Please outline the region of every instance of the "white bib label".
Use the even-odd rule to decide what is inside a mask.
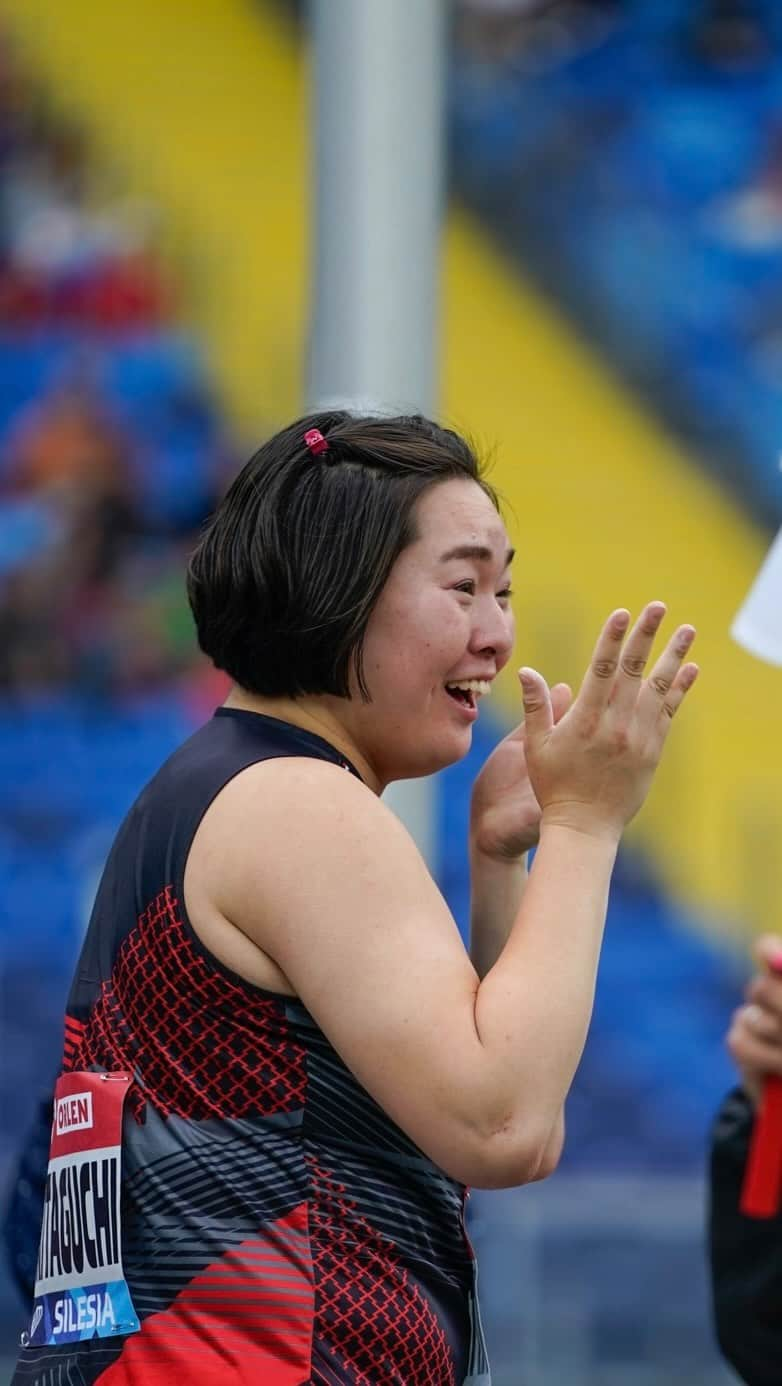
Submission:
[[[122,1110],[133,1076],[128,1073],[81,1073],[61,1076],[55,1088],[54,1117],[30,1331],[25,1346],[53,1345],[135,1332],[139,1326],[122,1267],[120,1202]]]

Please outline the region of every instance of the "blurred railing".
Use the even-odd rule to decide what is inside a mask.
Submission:
[[[736,1380],[718,1356],[712,1329],[704,1250],[705,1195],[702,1182],[697,1179],[555,1177],[543,1183],[501,1193],[474,1193],[470,1201],[470,1233],[478,1255],[483,1319],[489,1345],[493,1386],[727,1386]]]

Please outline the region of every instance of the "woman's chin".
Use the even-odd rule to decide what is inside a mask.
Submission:
[[[416,748],[417,753],[415,757],[419,767],[407,772],[406,778],[418,777],[434,774],[460,761],[469,753],[472,743],[472,726],[467,725],[456,733],[451,728],[447,734],[425,748],[420,746]]]

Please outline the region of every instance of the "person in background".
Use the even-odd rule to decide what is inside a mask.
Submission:
[[[76,380],[52,391],[22,413],[5,445],[5,479],[0,491],[0,503],[33,503],[48,521],[40,545],[0,584],[0,687],[12,690],[66,681],[77,674],[77,645],[98,621],[106,622],[107,597],[140,529],[129,464],[127,442],[102,405],[99,395]]]
[[[782,1379],[782,1213],[766,1220],[743,1216],[739,1207],[751,1133],[765,1077],[782,1073],[782,937],[767,934],[759,939],[754,947],[758,970],[747,987],[745,1003],[734,1013],[726,1043],[740,1073],[741,1085],[728,1095],[719,1113],[713,1131],[710,1174],[710,1259],[715,1324],[719,1343],[724,1354],[748,1386],[778,1386]]]

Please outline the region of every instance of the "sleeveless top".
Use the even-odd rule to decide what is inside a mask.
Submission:
[[[183,888],[185,865],[198,824],[220,790],[244,768],[269,758],[305,755],[354,769],[326,741],[286,723],[244,710],[222,708],[162,766],[135,803],[118,833],[105,868],[67,1005],[63,1074],[128,1074],[127,1098],[122,1109],[118,1211],[123,1276],[135,1313],[134,1326],[96,1319],[90,1306],[49,1298],[46,1312],[73,1329],[69,1340],[41,1342],[40,1307],[13,1377],[14,1386],[172,1386],[253,1383],[274,1386],[486,1386],[490,1381],[477,1304],[474,1257],[464,1228],[464,1189],[433,1164],[360,1086],[299,1000],[260,989],[227,969],[201,943],[187,919]],[[97,1201],[77,1220],[66,1182],[64,1202],[51,1170],[44,1225],[50,1251],[39,1255],[39,1275],[50,1273],[53,1217],[62,1273],[67,1242],[95,1231]],[[62,1108],[78,1127],[74,1100]],[[70,1092],[86,1084],[71,1077]]]

